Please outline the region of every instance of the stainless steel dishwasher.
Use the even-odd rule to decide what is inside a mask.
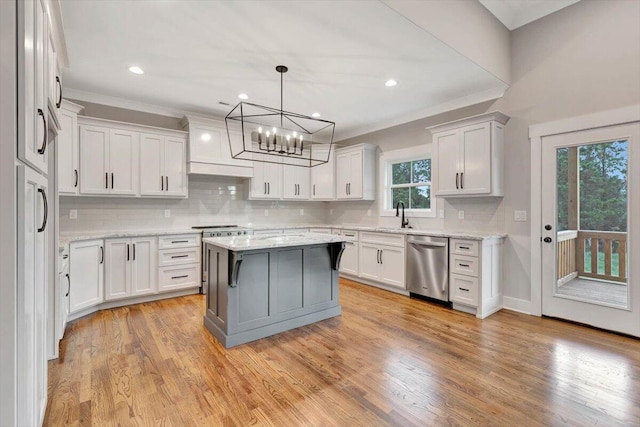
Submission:
[[[423,235],[410,235],[407,240],[406,277],[407,290],[411,293],[412,296],[417,295],[444,302],[449,304],[449,285],[448,274],[449,270],[448,266],[449,256],[448,246],[449,238],[435,237]]]

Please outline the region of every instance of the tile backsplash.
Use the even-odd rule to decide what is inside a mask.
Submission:
[[[188,228],[194,225],[238,224],[242,225],[325,224],[399,227],[400,219],[396,217],[380,217],[378,201],[307,202],[289,201],[252,201],[246,199],[245,190],[250,181],[232,178],[189,175],[189,197],[185,199],[172,199],[93,197],[74,197],[64,196],[60,198],[60,230],[66,232],[101,230],[107,231],[122,230],[169,229]],[[416,229],[492,232],[502,231],[504,226],[504,211],[502,199],[482,198],[438,199],[438,210],[444,209],[445,218],[413,218],[409,216],[410,225]],[[69,213],[72,209],[77,211],[77,219],[70,219]],[[464,219],[458,219],[459,210],[465,210]],[[165,218],[165,210],[170,210],[170,218]]]

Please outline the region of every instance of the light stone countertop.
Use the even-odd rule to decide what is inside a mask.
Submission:
[[[353,239],[347,236],[305,232],[300,234],[288,235],[253,235],[204,238],[203,242],[208,243],[233,251],[243,251],[261,249],[268,249],[286,247],[333,243],[352,241]]]
[[[61,250],[71,242],[99,239],[120,238],[143,236],[181,235],[188,234],[201,234],[201,230],[196,230],[189,228],[185,228],[183,229],[164,229],[160,230],[146,229],[119,231],[98,231],[100,230],[81,232],[61,232],[59,236],[59,249]]]

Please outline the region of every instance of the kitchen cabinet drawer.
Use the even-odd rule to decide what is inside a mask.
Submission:
[[[404,247],[405,237],[404,235],[384,233],[360,232],[360,241],[369,243],[380,244],[391,246]]]
[[[478,277],[478,267],[479,259],[476,257],[471,257],[463,255],[451,255],[450,260],[450,269],[451,273],[465,275],[469,276]]]
[[[477,241],[466,240],[454,239],[450,239],[450,254],[456,254],[472,256],[479,256],[479,242]]]
[[[159,236],[159,249],[185,248],[186,247],[200,247],[200,240],[201,236],[198,234],[191,234],[187,235],[179,235]]]
[[[162,292],[186,288],[197,287],[201,286],[200,279],[200,264],[193,264],[191,265],[172,267],[164,267],[159,269],[159,291]]]
[[[359,232],[354,230],[334,229],[333,232],[335,234],[341,235],[353,238],[355,242],[359,242]]]
[[[201,250],[197,246],[192,248],[178,249],[164,249],[159,251],[159,265],[160,267],[176,265],[180,265],[200,262]]]
[[[465,276],[454,274],[450,274],[450,300],[453,302],[460,303],[466,305],[477,307],[478,303],[478,279],[474,277]]]

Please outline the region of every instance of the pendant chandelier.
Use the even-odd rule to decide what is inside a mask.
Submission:
[[[232,158],[239,159],[304,167],[311,167],[323,164],[328,162],[333,142],[335,123],[305,115],[283,110],[283,75],[289,70],[285,65],[278,65],[275,70],[280,74],[281,85],[280,90],[280,109],[255,104],[243,101],[236,105],[225,119]]]

